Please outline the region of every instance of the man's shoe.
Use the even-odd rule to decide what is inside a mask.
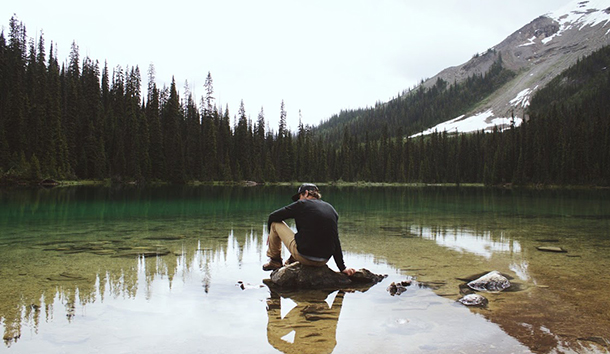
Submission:
[[[284,263],[284,266],[287,266],[296,262],[298,261],[291,255],[288,260]]]
[[[262,266],[262,269],[265,271],[270,271],[278,269],[282,267],[282,261],[280,258],[279,260],[273,259],[269,259],[269,261]]]

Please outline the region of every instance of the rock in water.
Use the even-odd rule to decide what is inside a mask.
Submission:
[[[458,300],[461,303],[467,306],[481,306],[483,307],[487,305],[488,301],[486,298],[478,294],[468,294]]]
[[[297,262],[273,271],[270,276],[272,282],[276,285],[283,288],[318,289],[349,286],[352,282],[347,275],[335,272],[326,266],[320,267],[304,266]]]
[[[317,267],[301,265],[298,261],[294,263],[283,267],[273,271],[270,276],[271,285],[286,289],[343,289],[351,287],[357,284],[367,284],[372,285],[382,280],[385,276],[374,274],[365,269],[358,270],[351,278],[345,274],[331,270],[328,266]]]
[[[407,286],[411,285],[411,281],[405,281],[397,283],[393,281],[387,289],[391,296],[400,295],[404,292],[408,291],[407,290]]]
[[[493,271],[477,279],[472,281],[467,284],[470,288],[479,291],[489,291],[498,292],[510,287],[510,283],[507,278],[497,271]]]
[[[362,284],[373,284],[377,283],[381,281],[387,277],[387,275],[383,275],[375,274],[366,269],[362,268],[358,270],[351,276],[349,278],[352,282]]]

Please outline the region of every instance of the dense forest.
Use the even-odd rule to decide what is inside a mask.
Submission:
[[[47,55],[43,35],[36,40],[27,37],[25,25],[12,17],[8,34],[0,33],[0,179],[6,183],[55,179],[111,179],[115,181],[165,181],[176,183],[195,181],[343,181],[451,183],[594,185],[608,186],[610,182],[610,72],[610,48],[605,48],[580,61],[535,95],[529,109],[530,119],[520,126],[500,132],[453,135],[441,132],[418,138],[405,138],[412,133],[437,123],[446,116],[458,116],[512,78],[515,74],[502,67],[501,57],[485,75],[474,76],[459,84],[439,81],[429,89],[419,87],[377,107],[344,112],[317,127],[300,125],[294,132],[287,129],[284,103],[279,108],[280,123],[277,128],[267,126],[263,109],[258,113],[256,122],[249,118],[243,101],[235,115],[215,105],[212,75],[208,73],[204,94],[198,102],[185,86],[181,98],[174,80],[169,87],[156,87],[154,66],[147,71],[148,86],[144,98],[140,68],[111,68],[89,58],[81,59],[77,45],[73,43],[69,58],[61,65],[51,45]]]

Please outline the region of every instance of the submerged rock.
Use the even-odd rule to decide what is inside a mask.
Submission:
[[[468,294],[459,299],[458,301],[464,305],[469,306],[480,306],[484,307],[488,304],[488,300],[483,296],[478,294]]]
[[[410,280],[399,282],[398,283],[394,282],[393,281],[387,289],[390,294],[390,295],[394,296],[395,295],[401,295],[402,293],[407,291],[407,286],[411,285],[412,282]]]
[[[484,275],[479,278],[472,281],[467,284],[469,288],[479,291],[487,291],[498,292],[503,290],[507,288],[511,285],[508,279],[499,272],[497,271],[493,271]]]
[[[298,261],[294,263],[275,270],[271,273],[269,281],[265,282],[267,285],[286,289],[343,289],[360,286],[369,286],[377,283],[386,277],[384,276],[375,274],[365,269],[360,269],[353,275],[349,277],[345,274],[331,270],[328,266],[317,267],[301,265]]]

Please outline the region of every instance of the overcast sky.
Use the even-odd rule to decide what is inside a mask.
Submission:
[[[109,68],[140,66],[145,93],[149,64],[155,65],[157,86],[169,86],[173,76],[181,92],[187,82],[198,104],[204,92],[203,86],[208,70],[212,76],[218,105],[228,106],[232,117],[236,114],[242,98],[248,115],[255,121],[263,106],[266,120],[273,130],[277,130],[281,101],[285,101],[288,123],[292,130],[296,130],[301,109],[303,123],[315,125],[344,109],[366,107],[391,98],[447,67],[464,63],[476,53],[484,52],[535,18],[563,7],[570,0],[517,0],[509,1],[469,0],[426,1],[396,0],[311,0],[305,1],[275,0],[123,1],[109,0],[102,2],[74,1],[21,0],[6,2],[0,7],[0,22],[7,37],[10,17],[14,14],[26,26],[27,36],[37,39],[42,30],[48,52],[51,41],[57,46],[60,63],[66,61],[73,41],[78,45],[81,59],[87,57],[99,61],[101,66],[107,61]]]

